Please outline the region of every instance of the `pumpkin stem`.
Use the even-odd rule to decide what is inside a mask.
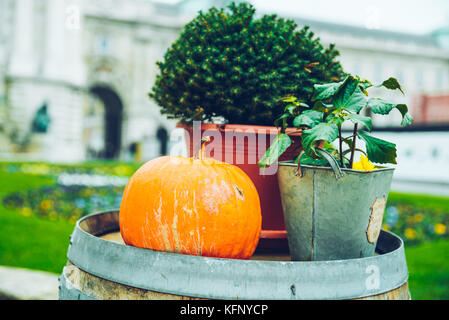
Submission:
[[[202,160],[204,156],[205,146],[207,142],[211,142],[209,141],[211,140],[209,136],[206,136],[202,138],[196,150],[196,152],[194,156],[194,159],[198,159]]]

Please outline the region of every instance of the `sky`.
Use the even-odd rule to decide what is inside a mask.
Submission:
[[[359,26],[368,28],[418,34],[423,34],[428,33],[444,25],[449,26],[449,0],[312,0],[251,0],[250,2],[260,11],[271,13],[276,13],[283,17],[294,16],[325,21]]]

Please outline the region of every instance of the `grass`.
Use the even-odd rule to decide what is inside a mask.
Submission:
[[[449,240],[426,243],[413,247],[405,248],[406,256],[409,273],[409,286],[412,298],[416,300],[445,300],[449,299]]]
[[[67,261],[66,255],[69,243],[69,237],[73,231],[74,224],[67,221],[52,221],[33,215],[24,216],[20,209],[5,208],[1,200],[4,196],[13,192],[53,185],[56,181],[55,175],[62,172],[74,172],[100,174],[125,175],[130,175],[139,167],[139,163],[127,163],[111,161],[93,161],[75,165],[26,162],[0,162],[0,265],[14,266],[47,271],[59,274]],[[14,172],[9,174],[8,170]]]
[[[26,217],[20,214],[20,211],[16,210],[7,209],[0,202],[0,265],[7,265],[47,271],[56,273],[60,273],[63,267],[66,263],[66,255],[69,242],[69,236],[72,232],[74,226],[67,222],[60,221],[56,222],[43,219],[33,216]],[[0,198],[9,193],[27,188],[34,188],[46,185],[54,184],[54,178],[43,176],[36,176],[19,173],[11,174],[0,172]]]
[[[66,257],[69,241],[69,235],[73,232],[74,224],[62,220],[52,221],[34,215],[24,216],[20,209],[5,208],[0,200],[0,265],[7,265],[47,271],[59,274],[66,263]],[[406,257],[410,276],[409,283],[412,299],[449,299],[449,240],[445,239],[412,246],[406,246]],[[19,172],[9,173],[0,170],[0,199],[10,193],[22,190],[42,187],[48,185],[54,185],[56,179],[52,176],[29,174]],[[424,195],[409,194],[390,192],[388,203],[405,203],[424,210],[435,210],[449,214],[449,198]],[[95,168],[96,164],[88,163],[85,168]]]
[[[443,210],[445,213],[449,214],[449,197],[428,195],[416,194],[410,194],[398,192],[390,192],[388,198],[388,204],[393,203],[406,203],[413,206],[419,210],[425,210],[425,209],[433,211]]]
[[[409,283],[412,299],[423,300],[441,300],[449,299],[449,239],[423,243],[418,245],[409,245],[405,247],[406,257],[409,274]],[[414,194],[409,194],[397,192],[390,192],[388,200],[388,204],[405,204],[413,206],[416,211],[431,212],[441,212],[446,215],[449,215],[449,198],[438,196]]]

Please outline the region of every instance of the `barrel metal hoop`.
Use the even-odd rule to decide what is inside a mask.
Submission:
[[[80,219],[75,228],[68,254],[68,259],[81,270],[110,281],[142,289],[165,293],[192,297],[216,299],[264,299],[269,300],[308,299],[349,299],[366,297],[384,293],[398,288],[407,281],[408,277],[403,241],[391,232],[382,231],[378,241],[378,250],[381,254],[368,258],[328,261],[272,261],[211,258],[163,252],[128,246],[103,239],[85,231],[80,227],[80,223],[89,219],[99,219],[104,214],[116,216],[118,229],[118,211],[96,214]],[[93,226],[100,224],[94,221]]]

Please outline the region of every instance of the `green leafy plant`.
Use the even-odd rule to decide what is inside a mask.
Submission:
[[[372,114],[388,115],[393,109],[399,110],[402,115],[402,127],[412,124],[413,120],[406,105],[392,103],[379,98],[369,96],[368,90],[374,87],[400,91],[404,94],[401,86],[395,78],[391,78],[378,85],[373,85],[369,80],[362,80],[357,76],[348,75],[343,81],[324,84],[318,84],[314,86],[313,102],[312,106],[293,96],[286,97],[281,100],[287,103],[282,115],[276,121],[276,125],[281,127],[280,133],[275,139],[259,163],[260,168],[273,164],[285,150],[290,146],[292,142],[289,136],[285,131],[289,121],[292,121],[295,127],[302,131],[302,142],[303,150],[295,160],[301,164],[318,165],[327,165],[327,161],[317,149],[324,150],[336,159],[342,168],[353,168],[354,156],[356,150],[364,153],[371,162],[383,164],[387,163],[396,164],[397,153],[395,144],[372,136],[369,132],[372,130],[372,118],[361,114],[366,109],[370,109]],[[342,137],[342,126],[345,121],[349,121],[354,124],[352,135],[348,137]],[[365,141],[366,151],[355,148],[357,139]],[[337,142],[338,147],[332,146],[333,142]],[[343,145],[347,145],[347,149],[345,151]],[[359,130],[362,126],[365,130]]]
[[[293,95],[307,102],[311,101],[314,85],[343,79],[345,75],[340,64],[336,59],[339,54],[334,45],[324,48],[307,26],[299,30],[295,21],[279,18],[275,15],[265,15],[260,18],[255,18],[255,9],[248,3],[232,4],[223,9],[211,8],[206,14],[200,11],[199,15],[187,24],[177,40],[173,42],[158,65],[160,70],[149,96],[160,105],[162,113],[185,122],[196,120],[208,121],[220,116],[230,123],[243,124],[273,125],[273,122],[283,110],[283,104],[279,102],[279,98],[289,95]]]

